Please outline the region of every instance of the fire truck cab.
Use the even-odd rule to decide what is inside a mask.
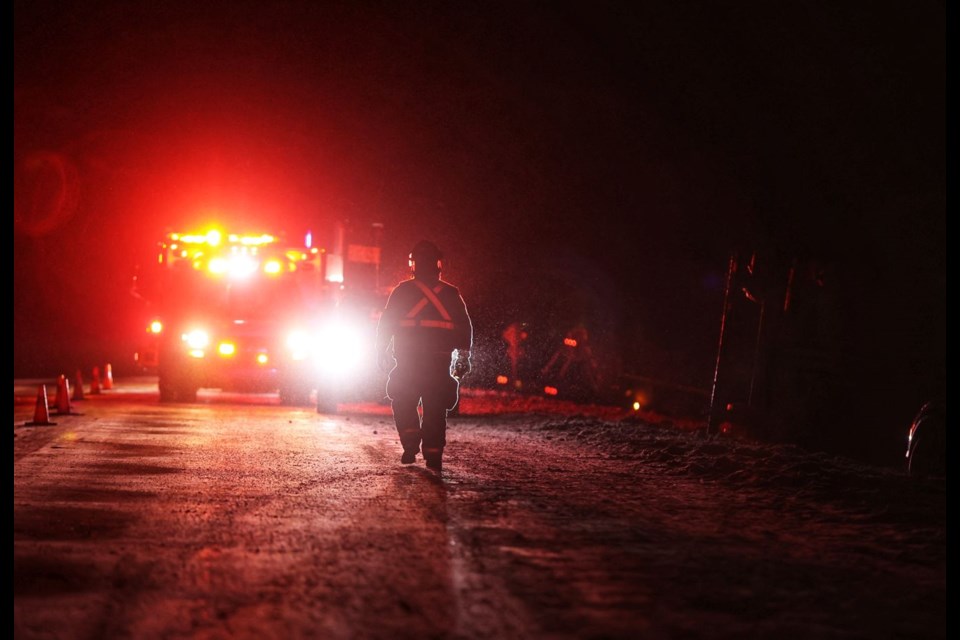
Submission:
[[[200,388],[278,394],[283,404],[303,406],[315,401],[318,411],[330,412],[353,391],[377,387],[372,337],[382,303],[375,287],[348,288],[344,282],[344,250],[329,251],[312,245],[310,233],[294,244],[270,233],[233,233],[213,228],[196,233],[167,233],[159,242],[155,260],[135,276],[134,294],[145,303],[145,340],[134,358],[141,369],[157,374],[160,401],[194,402]],[[368,251],[351,251],[378,263],[379,249],[367,246]]]

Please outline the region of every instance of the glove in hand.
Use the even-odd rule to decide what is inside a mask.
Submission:
[[[453,368],[453,376],[459,380],[469,374],[472,368],[469,352],[465,353],[461,352],[458,355]]]

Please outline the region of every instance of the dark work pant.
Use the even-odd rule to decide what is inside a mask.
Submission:
[[[391,400],[395,423],[404,451],[419,451],[421,446],[425,457],[438,456],[442,453],[446,443],[445,437],[447,411],[455,407],[458,401],[459,383],[449,373],[449,361],[438,363],[398,363],[389,376],[387,384],[387,395]]]

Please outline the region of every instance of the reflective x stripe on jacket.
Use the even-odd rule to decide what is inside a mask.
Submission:
[[[413,278],[397,285],[391,293],[378,323],[377,338],[377,350],[382,353],[393,341],[394,353],[398,358],[415,357],[426,353],[448,354],[455,349],[470,349],[472,342],[472,324],[465,305],[456,287],[441,280],[424,280]]]
[[[398,324],[402,327],[412,327],[417,326],[453,330],[455,326],[448,311],[436,294],[442,290],[442,285],[437,285],[433,291],[420,281],[414,280],[414,284],[423,292],[424,296],[410,310]],[[419,317],[428,304],[433,306],[441,316],[442,320],[424,319]]]

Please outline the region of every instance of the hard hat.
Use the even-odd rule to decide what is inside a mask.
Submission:
[[[441,271],[443,254],[434,243],[424,240],[419,242],[414,246],[409,255],[409,265],[414,272],[419,271],[423,273],[438,273]]]

